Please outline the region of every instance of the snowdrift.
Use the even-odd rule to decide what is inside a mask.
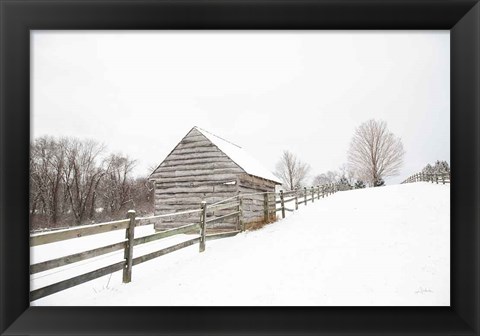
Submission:
[[[256,231],[242,233],[234,237],[207,242],[205,253],[199,253],[196,245],[136,266],[131,283],[122,284],[121,271],[32,302],[31,305],[143,305],[163,306],[178,305],[238,305],[351,306],[392,305],[449,306],[450,291],[450,186],[420,182],[408,184],[340,192],[301,207],[286,218]],[[123,232],[112,232],[107,234],[80,238],[31,248],[31,264],[57,256],[66,255],[116,241]],[[123,259],[123,250],[99,258],[37,274],[31,275],[31,290]],[[139,246],[135,253],[139,255],[188,239],[192,236],[182,235]],[[136,228],[136,236],[146,235],[154,231],[151,226]]]

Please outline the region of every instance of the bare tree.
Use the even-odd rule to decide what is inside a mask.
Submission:
[[[154,184],[145,177],[138,177],[133,181],[132,192],[132,197],[135,203],[135,209],[138,214],[145,215],[153,215],[154,211]]]
[[[81,140],[73,138],[56,138],[47,136],[32,140],[30,151],[30,220],[31,230],[79,224],[99,219],[104,220],[108,214],[112,218],[125,215],[118,213],[126,207],[136,207],[140,206],[142,213],[153,213],[152,189],[145,178],[140,177],[135,180],[132,176],[135,161],[126,156],[116,154],[104,156],[104,146],[92,140]],[[99,213],[98,206],[107,209],[106,213]]]
[[[405,153],[401,139],[397,137],[387,129],[387,124],[383,121],[377,121],[372,119],[362,124],[356,129],[349,148],[348,157],[349,166],[355,173],[357,178],[366,181],[372,186],[377,186],[385,177],[397,175],[403,162],[403,158]]]
[[[339,173],[332,171],[328,171],[327,173],[323,173],[315,176],[313,180],[313,184],[316,185],[322,185],[331,184],[337,182],[339,178]]]
[[[297,188],[302,187],[310,169],[309,165],[301,161],[292,153],[288,151],[284,151],[280,160],[277,164],[275,174],[283,183],[284,187],[290,190]]]
[[[132,196],[133,180],[130,175],[135,165],[135,161],[130,159],[128,156],[124,156],[117,154],[111,154],[106,160],[106,173],[101,185],[102,194],[105,207],[112,214],[118,211],[124,207],[129,203],[134,203]],[[129,204],[129,206],[133,208],[136,204]]]
[[[77,224],[82,223],[87,217],[92,220],[94,213],[96,194],[100,181],[105,174],[105,169],[97,164],[100,154],[104,151],[104,146],[92,140],[83,142],[76,139],[73,139],[65,144],[65,151],[66,161],[63,178],[74,217]]]
[[[30,167],[30,205],[31,215],[39,212],[47,217],[47,222],[55,224],[58,220],[61,201],[62,187],[62,177],[64,166],[64,153],[60,145],[63,140],[57,141],[54,138],[45,136],[37,139],[31,144]]]
[[[354,185],[355,183],[355,172],[346,164],[342,164],[339,169],[339,174],[340,178],[342,178],[350,185]]]

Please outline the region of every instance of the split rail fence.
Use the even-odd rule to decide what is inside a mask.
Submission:
[[[116,243],[30,265],[30,274],[35,274],[121,250],[124,250],[124,257],[122,261],[37,289],[30,291],[30,301],[34,301],[44,297],[112,273],[123,270],[123,283],[131,283],[132,275],[132,267],[153,259],[198,243],[200,252],[205,251],[205,245],[206,241],[233,236],[247,229],[242,214],[242,202],[249,197],[264,195],[264,220],[267,224],[278,211],[284,219],[286,211],[291,212],[298,210],[300,205],[305,206],[340,190],[338,185],[334,184],[300,189],[292,191],[266,192],[247,194],[240,194],[212,204],[202,202],[198,209],[154,216],[144,217],[136,217],[136,212],[132,210],[128,211],[126,219],[56,231],[30,236],[30,243],[31,247],[120,230],[125,230],[125,239]],[[151,224],[152,220],[164,217],[182,216],[187,214],[198,214],[199,218],[198,222],[140,237],[135,238],[135,227]],[[134,246],[152,242],[164,238],[180,234],[188,234],[198,232],[198,236],[180,243],[134,258]],[[206,235],[207,226],[233,217],[238,219],[237,230]],[[233,209],[231,213],[208,220],[207,212],[222,209]],[[272,193],[275,206],[270,205]]]
[[[401,184],[417,182],[430,182],[438,184],[440,183],[444,184],[447,183],[451,183],[451,173],[449,170],[448,172],[438,173],[422,173],[424,172],[414,174],[409,177],[402,182]]]

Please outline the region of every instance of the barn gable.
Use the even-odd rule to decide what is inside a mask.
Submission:
[[[193,127],[187,134],[150,176],[151,179],[161,178],[161,172],[172,168],[178,165],[189,164],[189,170],[204,169],[206,164],[210,169],[215,169],[219,170],[224,169],[230,170],[236,168],[240,169],[237,173],[241,172],[271,181],[277,184],[281,184],[280,180],[261,165],[257,160],[252,157],[239,146],[198,127]],[[182,160],[187,154],[188,160]],[[225,171],[218,171],[215,173],[222,173]]]
[[[237,174],[246,172],[234,162],[195,127],[194,126],[187,134],[177,145],[151,175],[149,179],[165,182],[174,182],[195,180],[200,182],[205,180],[202,176],[208,177],[208,181],[220,181],[224,180],[235,179]]]

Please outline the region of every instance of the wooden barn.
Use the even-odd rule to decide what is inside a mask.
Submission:
[[[165,214],[199,208],[202,201],[206,201],[208,205],[239,194],[246,194],[275,191],[275,186],[282,184],[279,180],[240,147],[198,127],[193,127],[160,164],[148,178],[155,184],[155,215]],[[246,224],[264,221],[264,195],[254,195],[242,197],[242,220]],[[188,215],[163,218],[155,223],[155,228],[160,231],[198,221],[199,214],[193,215]],[[220,231],[238,228],[238,219],[232,218],[206,228],[210,231]],[[224,209],[211,213],[207,213],[207,217],[219,217],[233,210]],[[273,217],[275,212],[274,195],[272,194],[269,201]]]

